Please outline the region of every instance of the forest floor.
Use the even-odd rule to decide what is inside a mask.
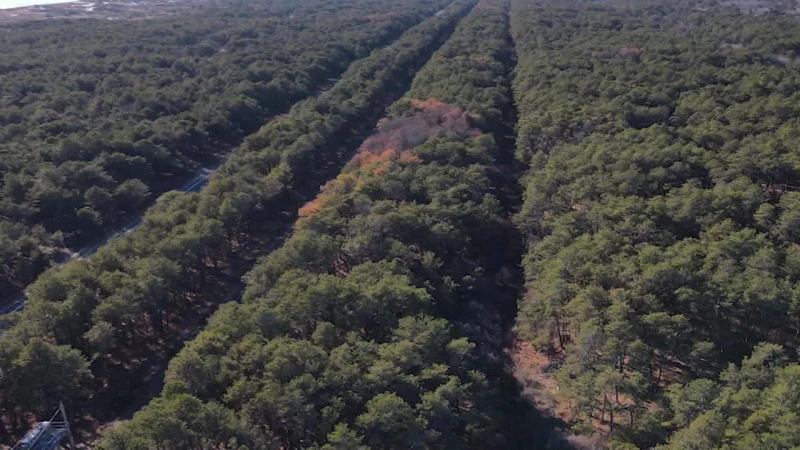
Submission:
[[[512,412],[514,423],[508,431],[512,437],[507,447],[521,450],[536,449],[569,450],[599,450],[605,448],[605,437],[601,434],[586,437],[573,434],[568,430],[572,419],[569,406],[557,397],[558,388],[552,368],[560,364],[559,355],[550,356],[536,350],[530,343],[519,340],[514,331],[518,302],[523,297],[525,290],[525,277],[521,262],[526,249],[524,237],[514,223],[523,203],[527,166],[516,158],[516,130],[512,124],[517,124],[518,114],[516,105],[512,104],[505,112],[505,128],[494,135],[500,150],[491,177],[509,229],[514,230],[506,248],[504,266],[495,274],[499,294],[492,309],[501,317],[502,341],[499,358],[504,371],[500,378],[500,390],[512,396],[507,406]],[[516,55],[514,50],[511,59],[506,63],[508,67],[516,67]],[[511,48],[516,49],[512,39]]]
[[[522,395],[533,403],[539,411],[569,423],[573,418],[567,404],[559,400],[557,395],[559,388],[551,369],[559,364],[561,355],[549,356],[539,351],[527,342],[519,340],[514,337],[510,348],[506,350],[513,363],[512,369],[514,377],[520,384],[523,390]]]
[[[521,396],[525,399],[541,414],[545,423],[549,423],[554,426],[566,443],[575,450],[599,450],[605,448],[608,435],[608,428],[606,424],[596,423],[597,432],[589,436],[572,434],[569,430],[569,424],[574,421],[574,417],[567,402],[560,398],[558,384],[554,376],[554,371],[562,362],[563,354],[548,355],[538,350],[529,343],[512,336],[510,345],[506,350],[507,355],[511,362],[510,366],[514,377],[521,387]]]

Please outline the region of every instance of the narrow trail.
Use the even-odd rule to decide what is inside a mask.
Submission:
[[[497,311],[502,328],[502,373],[499,379],[499,385],[511,401],[509,406],[515,415],[514,428],[509,430],[510,442],[509,448],[524,450],[540,449],[557,450],[592,450],[605,447],[597,439],[578,436],[570,431],[568,422],[563,419],[571,416],[567,406],[558,400],[558,387],[552,373],[552,367],[560,362],[540,352],[528,343],[518,339],[514,330],[519,301],[525,296],[525,277],[522,261],[527,249],[524,236],[514,222],[524,200],[525,191],[524,180],[529,166],[516,157],[516,145],[518,113],[515,96],[511,95],[511,102],[505,113],[504,127],[495,134],[499,149],[494,180],[508,230],[508,237],[504,264],[501,268],[505,282],[502,287],[508,298],[498,302]],[[510,22],[508,39],[510,51],[506,65],[509,69],[508,78],[513,86],[514,69],[519,62]]]
[[[526,250],[524,239],[514,222],[522,204],[524,191],[521,181],[527,170],[526,165],[515,157],[518,112],[512,95],[511,100],[504,110],[504,121],[501,127],[494,132],[499,151],[490,178],[501,206],[504,221],[503,240],[505,244],[487,269],[495,283],[486,294],[489,301],[481,307],[481,311],[474,311],[475,317],[484,317],[483,322],[493,322],[484,328],[493,332],[484,337],[483,344],[487,350],[491,367],[486,369],[497,389],[499,402],[503,402],[502,409],[508,416],[503,422],[507,424],[507,448],[524,450],[541,449],[568,450],[574,448],[565,435],[566,423],[550,414],[533,395],[519,369],[516,351],[519,347],[514,332],[518,303],[525,293],[525,281],[522,258]],[[517,61],[516,51],[509,24],[508,46],[509,50],[504,62],[508,70],[507,77],[510,84]]]

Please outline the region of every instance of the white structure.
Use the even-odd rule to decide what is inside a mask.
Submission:
[[[11,450],[51,450],[60,448],[63,441],[67,439],[71,450],[77,449],[70,429],[66,411],[62,401],[58,409],[49,421],[40,422],[23,437]]]

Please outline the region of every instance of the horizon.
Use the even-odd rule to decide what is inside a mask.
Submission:
[[[12,9],[30,6],[45,5],[64,3],[70,3],[76,0],[0,0],[0,10]]]

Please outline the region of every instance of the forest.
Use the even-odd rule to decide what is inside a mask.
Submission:
[[[507,25],[502,11],[480,6],[461,23],[450,40],[417,75],[407,95],[395,103],[338,176],[326,184],[319,195],[301,208],[292,238],[248,272],[242,304],[225,304],[211,319],[208,327],[171,361],[163,394],[98,445],[102,449],[172,447],[158,440],[165,434],[180,442],[196,442],[198,447],[228,442],[259,448],[470,448],[499,445],[504,441],[492,412],[493,394],[476,348],[460,309],[484,309],[482,298],[494,291],[491,272],[503,257],[488,251],[490,240],[503,239],[506,232],[488,173],[498,149],[492,136],[500,117],[478,124],[470,118],[479,111],[497,112],[510,101]],[[193,420],[196,410],[232,427],[208,430]],[[163,416],[174,416],[176,420],[163,424]],[[173,413],[186,410],[194,411],[189,416]]]
[[[517,332],[554,357],[554,376],[574,418],[589,428],[602,421],[610,427],[619,448],[710,449],[779,449],[799,446],[797,403],[788,393],[796,390],[799,287],[797,226],[798,176],[798,57],[800,32],[796,19],[777,16],[752,17],[730,9],[711,14],[689,7],[660,5],[623,10],[598,6],[584,9],[519,1],[511,23],[520,60],[514,87],[520,114],[516,155],[529,163],[523,206],[517,220],[529,246],[524,259],[527,289],[518,311]]]
[[[199,193],[167,193],[149,211],[140,227],[109,244],[90,258],[75,260],[44,273],[27,290],[28,303],[24,311],[6,317],[8,329],[0,341],[1,352],[7,356],[0,365],[4,377],[0,400],[12,426],[21,423],[29,412],[43,413],[55,398],[86,398],[86,405],[104,405],[97,414],[109,414],[120,404],[130,403],[131,387],[141,384],[155,360],[167,358],[208,313],[211,307],[236,294],[235,281],[248,263],[249,247],[278,237],[279,226],[286,221],[281,208],[299,201],[296,196],[288,199],[288,161],[274,171],[265,166],[262,173],[247,167],[241,174],[223,167],[208,187]],[[392,44],[370,55],[369,47],[361,50],[366,56],[349,68],[337,85],[264,126],[258,133],[276,132],[275,143],[257,149],[248,140],[235,150],[228,165],[233,166],[244,153],[279,149],[288,154],[289,150],[280,144],[276,136],[285,133],[285,141],[304,133],[312,140],[323,127],[313,114],[322,109],[338,108],[326,115],[331,135],[367,114],[413,63],[463,11],[464,5],[414,27]],[[409,13],[375,13],[388,32],[413,19],[420,21],[446,4],[408,2]],[[380,46],[375,36],[355,31],[364,28],[360,22],[353,24],[352,46]],[[293,146],[296,156],[322,148],[324,141],[308,147]],[[342,104],[339,99],[361,95],[361,103]],[[37,354],[48,364],[33,364],[27,354]],[[346,4],[341,9],[341,15],[355,14]],[[297,130],[305,119],[314,129]],[[65,368],[54,373],[49,364]]]
[[[29,21],[0,28],[0,298],[26,293],[25,309],[0,317],[0,443],[12,444],[64,401],[79,443],[102,450],[309,449],[781,450],[800,447],[800,179],[800,24],[791,3],[777,2],[765,14],[741,3],[700,0],[622,2],[617,0],[289,0],[243,2],[220,0],[188,15],[132,21],[65,20]],[[89,257],[69,256],[142,213],[141,225],[103,244]],[[171,192],[203,168],[217,167],[199,192]]]
[[[290,15],[283,1],[267,7],[233,7],[185,19],[157,20],[142,28],[136,23],[94,25],[79,21],[43,26],[38,23],[24,24],[0,35],[0,71],[0,144],[3,150],[0,165],[0,254],[5,262],[0,268],[0,292],[24,287],[49,265],[138,213],[159,194],[177,186],[175,179],[187,179],[203,165],[212,164],[273,116],[286,112],[293,103],[314,94],[340,75],[350,62],[389,42],[429,12],[426,2],[400,3],[390,9],[379,1],[347,2],[308,1]]]

